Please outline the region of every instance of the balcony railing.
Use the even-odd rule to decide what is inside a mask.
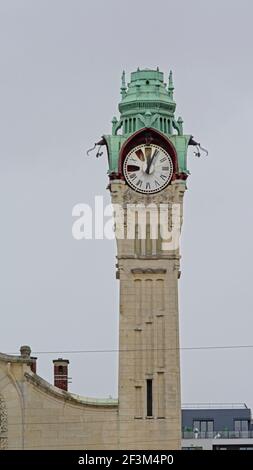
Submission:
[[[189,410],[196,409],[249,409],[247,405],[244,403],[186,403],[182,404],[182,410],[186,410],[191,409]]]
[[[203,432],[183,431],[182,434],[182,438],[185,439],[249,439],[253,438],[253,430],[248,430],[250,431],[221,431]]]

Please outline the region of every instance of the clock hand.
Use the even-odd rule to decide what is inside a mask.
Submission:
[[[154,153],[153,154],[153,155],[149,161],[147,165],[146,172],[148,175],[150,170],[153,160],[154,162],[154,159],[159,151],[158,149],[155,149]]]
[[[145,146],[144,150],[145,152],[145,162],[147,166],[145,167],[147,168],[149,167],[149,163],[151,158],[152,152],[152,148],[149,146]]]

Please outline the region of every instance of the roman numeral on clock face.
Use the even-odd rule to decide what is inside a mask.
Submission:
[[[141,187],[143,183],[143,181],[142,180],[138,180],[136,184],[136,186]]]
[[[162,157],[164,158],[160,159],[160,163],[162,163],[166,161],[168,159],[166,157]]]
[[[151,189],[151,186],[149,182],[147,182],[146,185],[146,190]]]
[[[134,181],[137,177],[135,173],[133,173],[129,175],[129,178]]]
[[[162,170],[165,171],[169,171],[170,167],[169,169],[169,166],[165,166],[167,167],[162,167]]]
[[[166,175],[162,174],[160,176],[161,179],[166,180],[167,179]]]

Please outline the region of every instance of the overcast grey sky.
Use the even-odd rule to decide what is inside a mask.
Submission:
[[[252,291],[253,266],[252,259],[252,89],[253,77],[252,54],[252,25],[253,5],[250,0],[133,1],[109,0],[0,0],[0,55],[1,59],[0,90],[0,208],[1,220],[0,309],[1,313],[0,350],[4,352],[16,352],[21,344],[30,344],[34,351],[64,351],[80,349],[113,349],[118,347],[118,284],[115,278],[115,243],[108,241],[75,241],[71,235],[73,205],[80,202],[93,203],[95,195],[106,195],[108,202],[106,157],[99,159],[85,157],[85,151],[104,133],[109,133],[111,117],[117,113],[122,69],[126,70],[127,76],[138,67],[159,67],[167,76],[171,67],[174,71],[176,110],[184,119],[186,133],[191,133],[209,149],[209,156],[200,160],[189,154],[190,175],[185,200],[185,213],[182,241],[182,276],[180,282],[180,325],[181,347],[187,347],[253,344]],[[253,349],[182,351],[182,402],[246,402],[253,407]],[[61,353],[70,359],[71,391],[84,395],[99,396],[117,395],[117,355],[113,353],[72,355]],[[39,355],[38,373],[51,381],[53,355]]]

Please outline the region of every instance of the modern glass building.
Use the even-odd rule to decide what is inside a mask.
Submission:
[[[189,450],[197,450],[201,449],[206,450],[228,450],[232,449],[253,450],[253,424],[251,414],[251,409],[245,404],[237,403],[235,404],[187,404],[182,406],[182,449]]]

